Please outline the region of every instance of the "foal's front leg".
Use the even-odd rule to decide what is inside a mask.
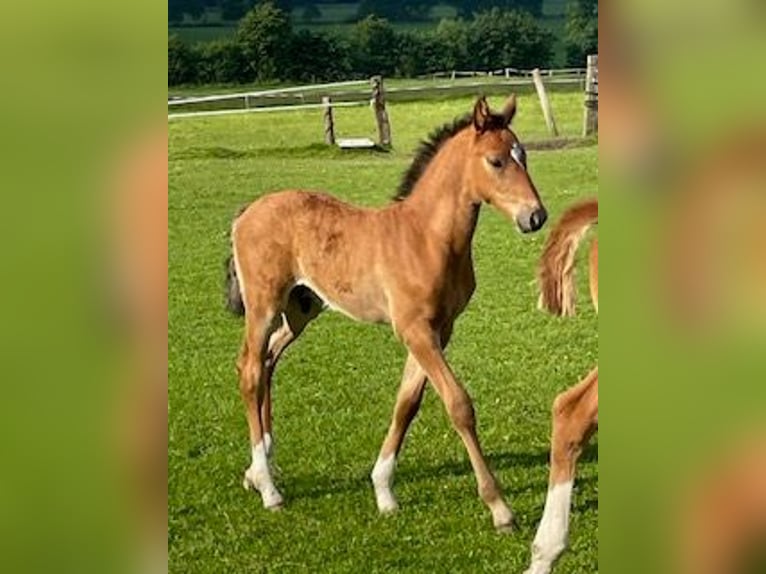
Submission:
[[[382,513],[390,513],[397,509],[398,505],[392,491],[393,477],[397,459],[410,424],[419,410],[427,380],[426,374],[411,353],[407,357],[400,387],[398,393],[391,423],[371,476],[375,492],[378,509]],[[440,340],[442,349],[446,349],[452,334],[453,324],[450,320],[442,329]]]
[[[403,335],[405,343],[426,374],[444,403],[453,425],[463,441],[468,453],[478,484],[479,495],[491,511],[494,526],[500,531],[509,531],[512,526],[512,515],[502,496],[500,488],[485,459],[476,432],[475,414],[470,397],[455,378],[444,357],[437,335],[426,322],[411,325]]]
[[[566,547],[568,534],[571,499],[576,461],[585,445],[597,426],[598,410],[598,369],[594,368],[583,381],[559,395],[553,403],[553,428],[551,444],[549,487],[544,512],[532,546],[532,562],[525,574],[549,574],[553,565]]]

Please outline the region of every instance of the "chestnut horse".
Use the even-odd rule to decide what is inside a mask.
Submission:
[[[544,512],[532,546],[532,562],[526,574],[547,574],[566,547],[569,523],[569,515],[576,462],[583,448],[598,426],[598,367],[596,366],[581,382],[558,395],[553,403],[549,485]],[[569,208],[560,219],[548,238],[539,266],[540,306],[557,315],[568,316],[574,314],[575,299],[574,265],[577,248],[589,227],[598,222],[598,199],[590,199]],[[598,242],[594,239],[591,246],[589,268],[590,290],[593,304],[598,312]]]
[[[477,480],[479,495],[490,510],[496,529],[508,530],[513,518],[482,452],[476,431],[473,404],[446,361],[443,352],[450,338],[456,317],[464,310],[475,288],[471,246],[481,204],[487,202],[515,221],[522,233],[540,230],[548,216],[527,170],[525,151],[509,125],[516,111],[516,96],[510,96],[500,113],[492,113],[484,97],[476,102],[473,113],[435,132],[421,147],[399,188],[397,200],[381,209],[360,209],[321,193],[293,189],[267,195],[249,205],[233,222],[228,294],[229,308],[245,314],[245,336],[237,364],[249,427],[253,462],[245,472],[244,485],[260,491],[264,508],[279,508],[284,501],[273,482],[269,464],[271,449],[271,377],[281,353],[325,307],[336,310],[358,321],[388,323],[409,351],[389,430],[371,475],[379,511],[385,513],[398,508],[391,488],[395,463],[409,425],[419,408],[427,379],[441,397],[453,425],[465,445]]]

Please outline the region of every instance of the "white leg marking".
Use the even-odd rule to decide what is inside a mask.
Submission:
[[[260,492],[264,507],[270,509],[277,509],[281,506],[283,501],[281,495],[274,485],[272,480],[267,458],[264,442],[260,442],[252,448],[252,461],[251,465],[245,472],[244,485],[246,489],[251,486]]]
[[[392,454],[384,458],[378,458],[371,474],[371,478],[373,483],[378,508],[381,513],[389,513],[397,510],[398,505],[391,489],[396,461],[395,455]]]
[[[548,574],[551,570],[553,564],[566,547],[567,543],[573,481],[557,484],[548,491],[544,512],[532,546],[532,562],[526,574]]]

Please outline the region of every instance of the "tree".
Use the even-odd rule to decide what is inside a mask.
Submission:
[[[171,35],[168,39],[168,85],[172,86],[176,85],[197,82],[196,69],[197,65],[196,56],[192,50],[176,35]]]
[[[396,32],[387,20],[374,16],[369,16],[354,26],[350,34],[350,42],[352,53],[352,63],[354,72],[361,75],[368,76],[377,74],[392,75],[396,68],[398,56],[398,38]]]
[[[468,47],[468,38],[469,26],[465,21],[461,20],[443,19],[439,24],[435,32],[435,39],[439,46],[441,55],[439,64],[434,71],[450,71],[472,66],[469,56]]]
[[[395,72],[396,76],[413,77],[422,74],[428,71],[426,53],[427,36],[424,34],[405,32],[398,34],[397,42],[397,58]]]
[[[542,8],[543,0],[452,0],[450,3],[454,5],[457,10],[459,16],[469,18],[475,14],[496,8],[507,10],[513,10],[524,11],[529,13],[536,17],[542,16]]]
[[[201,83],[241,83],[247,76],[247,64],[240,46],[232,39],[224,39],[200,44],[194,49],[198,52],[197,81]]]
[[[303,82],[328,81],[341,80],[348,77],[351,72],[350,54],[348,45],[341,36],[316,33],[306,30],[301,30],[292,36],[289,50],[291,57],[286,65],[285,72],[282,78]]]
[[[240,22],[236,37],[238,43],[247,62],[249,79],[256,79],[262,82],[282,78],[282,69],[287,63],[290,56],[288,50],[292,32],[290,20],[287,14],[270,3],[257,4],[253,9],[248,12]]]
[[[494,9],[476,15],[469,27],[468,42],[468,53],[475,67],[486,70],[512,66],[522,68],[546,67],[551,63],[553,38],[551,33],[543,29],[529,13]]]
[[[598,53],[598,0],[574,0],[567,6],[567,20],[565,28],[565,39],[566,57],[568,65],[577,66],[586,66],[586,55]]]

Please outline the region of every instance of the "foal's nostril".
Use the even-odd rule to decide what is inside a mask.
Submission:
[[[540,207],[531,214],[530,219],[530,225],[531,229],[535,231],[540,229],[543,226],[547,219],[547,213],[544,207]]]

